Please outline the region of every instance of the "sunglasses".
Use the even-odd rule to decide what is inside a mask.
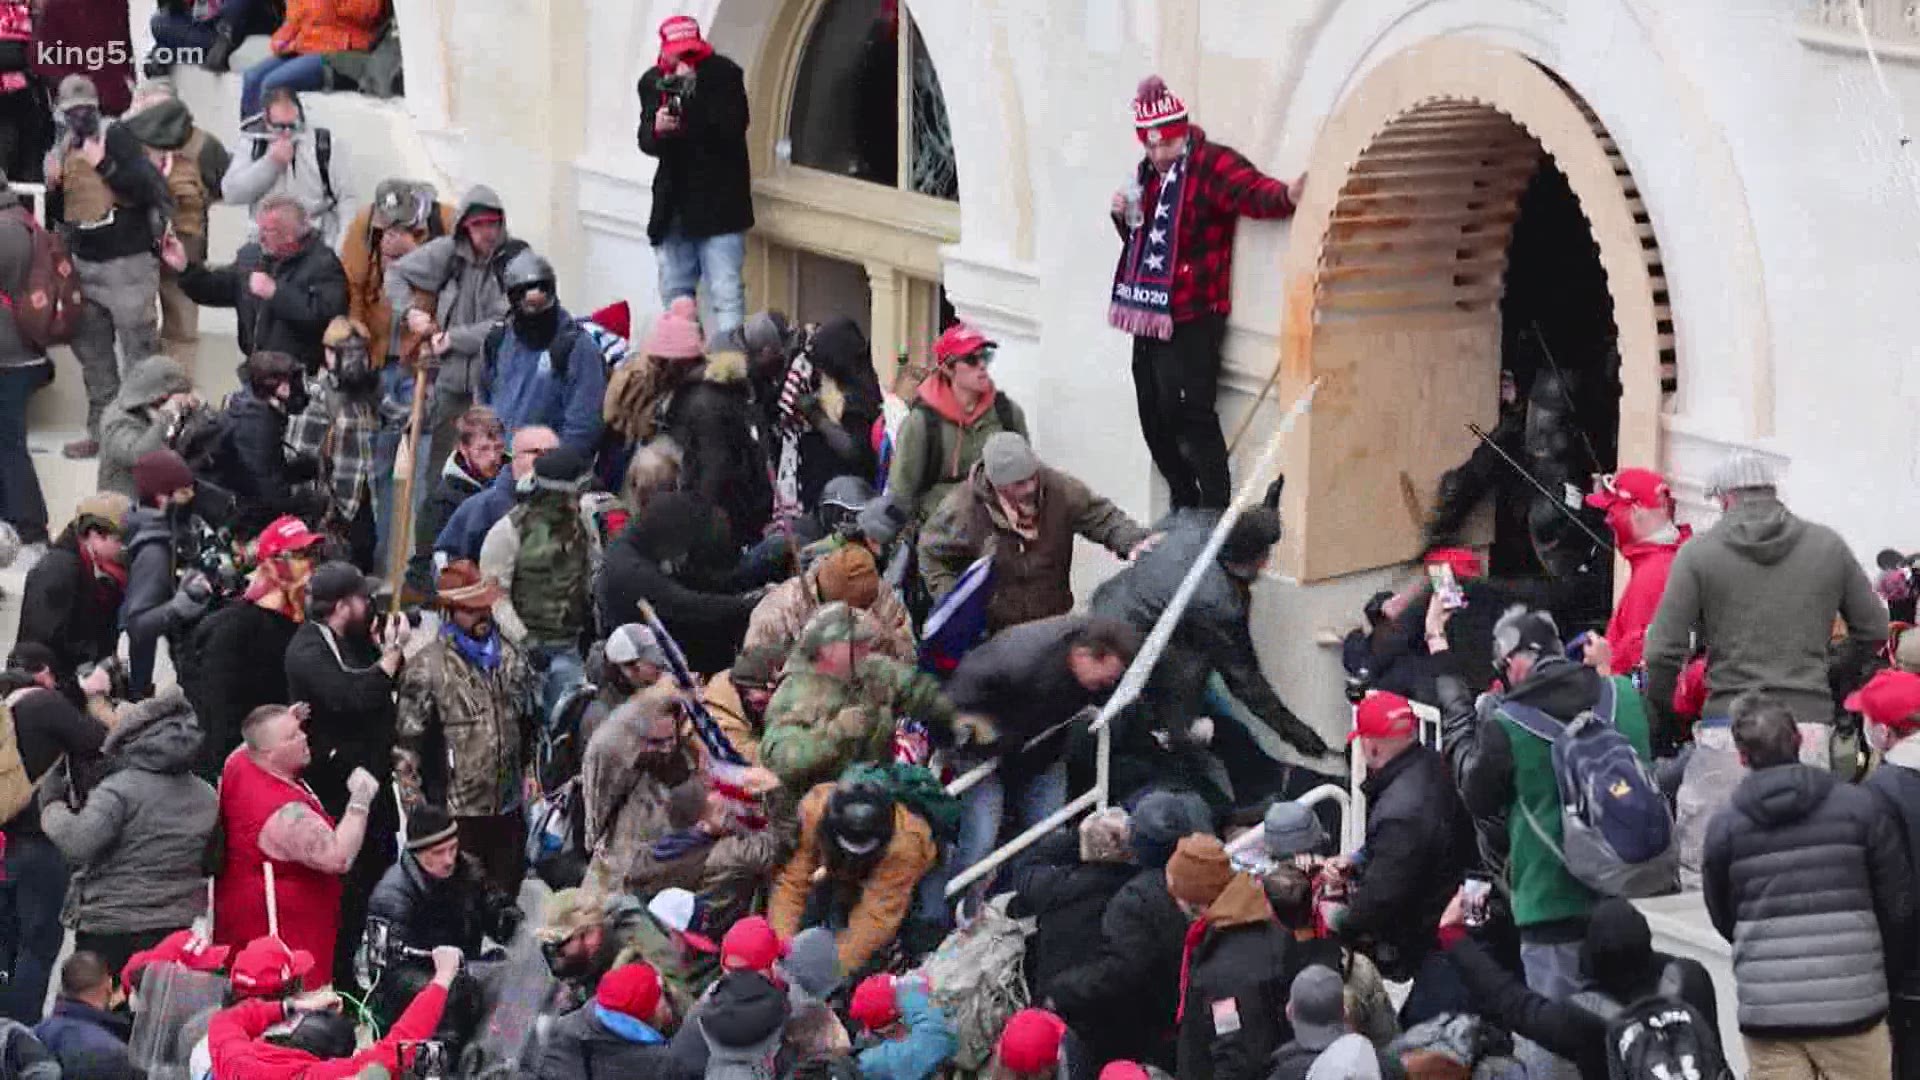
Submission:
[[[983,367],[991,365],[995,358],[995,351],[993,347],[989,346],[980,349],[972,353],[956,358],[955,363]]]

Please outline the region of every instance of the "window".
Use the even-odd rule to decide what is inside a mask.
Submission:
[[[918,30],[900,8],[899,0],[826,0],[814,22],[802,54],[788,126],[792,162],[796,165],[946,200],[958,199],[957,173],[947,112],[937,75]]]

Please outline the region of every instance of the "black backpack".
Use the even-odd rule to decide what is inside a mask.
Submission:
[[[928,426],[927,449],[923,465],[920,491],[923,495],[945,479],[943,475],[943,455],[939,440],[940,425],[944,419],[923,401],[916,400],[912,409],[922,412]],[[1003,431],[1015,431],[1013,407],[1011,400],[1006,394],[997,392],[992,405],[993,411]],[[965,476],[952,479],[960,480]]]
[[[1734,1075],[1723,1054],[1715,1023],[1680,997],[1680,968],[1674,963],[1665,968],[1655,993],[1623,1007],[1604,994],[1590,990],[1572,996],[1571,1002],[1607,1020],[1605,1051],[1609,1080],[1733,1080]]]
[[[571,357],[576,341],[585,334],[577,320],[560,327],[546,349],[552,371],[557,379],[564,382],[569,374]],[[497,358],[509,327],[503,319],[493,325],[484,341],[482,356],[483,385],[490,383],[496,368]]]
[[[333,148],[330,128],[316,126],[313,130],[315,152],[324,194],[329,211],[338,206],[339,200],[335,191],[331,171]],[[250,158],[257,160],[266,154],[269,139],[255,139]]]

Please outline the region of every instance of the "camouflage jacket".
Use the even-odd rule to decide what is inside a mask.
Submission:
[[[649,873],[653,864],[652,845],[669,831],[667,804],[671,786],[636,765],[647,721],[636,716],[616,720],[611,716],[599,724],[585,751],[582,772],[586,817],[585,845],[592,854],[586,884],[608,895],[635,891],[631,883]],[[700,764],[694,759],[690,768],[698,770]]]
[[[800,576],[787,580],[768,593],[753,610],[742,649],[768,645],[791,650],[810,619],[822,608],[817,581],[817,569],[810,569]],[[875,634],[874,651],[907,664],[916,663],[917,655],[910,615],[893,590],[883,585],[872,608],[860,614]]]
[[[395,775],[404,799],[442,802],[453,817],[501,815],[519,805],[522,779],[535,709],[535,680],[524,654],[503,638],[501,660],[492,672],[483,671],[462,657],[444,635],[431,642],[406,664],[399,683]]]
[[[761,763],[775,773],[788,791],[805,791],[816,784],[834,780],[847,765],[891,760],[893,737],[898,720],[917,719],[936,732],[951,731],[955,710],[935,679],[885,656],[866,656],[849,679],[820,673],[796,657],[769,706],[760,749]]]

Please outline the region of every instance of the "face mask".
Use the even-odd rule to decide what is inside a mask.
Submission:
[[[558,305],[550,303],[546,308],[535,312],[526,312],[516,309],[512,317],[513,328],[517,336],[527,345],[537,349],[545,349],[557,334],[559,314]]]

